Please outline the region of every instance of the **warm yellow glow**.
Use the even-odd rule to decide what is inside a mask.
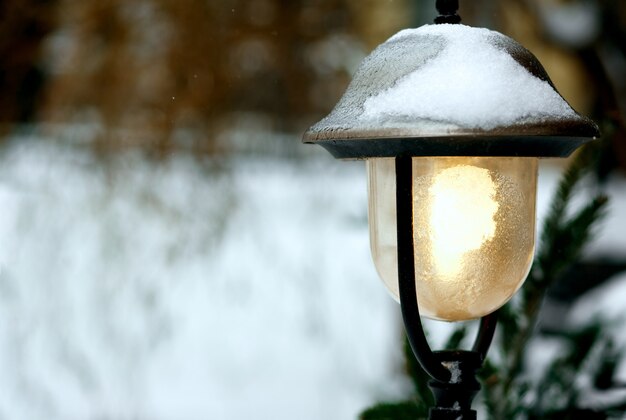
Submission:
[[[443,170],[437,174],[429,190],[431,202],[430,211],[430,223],[432,247],[435,268],[439,274],[445,277],[457,275],[463,269],[463,257],[470,251],[478,249],[486,242],[492,239],[496,231],[496,222],[494,218],[499,206],[495,199],[496,186],[491,177],[488,170],[467,165],[463,165]]]
[[[538,159],[506,157],[413,157],[413,225],[416,291],[421,314],[432,318],[451,321],[477,318],[494,311],[509,300],[525,279],[531,266],[534,248],[535,203],[537,166]],[[369,207],[370,233],[372,253],[379,274],[394,297],[398,300],[397,253],[397,233],[395,195],[395,159],[370,159],[368,163]]]

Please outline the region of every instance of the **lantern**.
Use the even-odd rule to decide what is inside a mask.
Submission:
[[[420,363],[433,378],[431,385],[438,404],[431,411],[431,418],[476,418],[470,402],[480,387],[474,376],[485,356],[495,329],[495,311],[507,302],[524,282],[532,262],[535,239],[535,210],[538,158],[567,156],[581,145],[600,136],[596,124],[575,112],[557,91],[535,56],[508,36],[487,29],[462,26],[456,12],[459,2],[438,0],[438,24],[400,31],[366,57],[333,112],[306,131],[303,141],[323,146],[338,159],[365,159],[368,173],[369,223],[372,256],[379,275],[394,298],[400,301],[408,338]],[[421,327],[420,314],[437,320],[456,321],[481,318],[481,326],[473,350],[431,352]]]

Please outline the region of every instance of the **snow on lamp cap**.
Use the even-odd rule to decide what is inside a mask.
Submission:
[[[544,69],[534,55],[509,37],[491,30],[460,25],[424,25],[399,32],[377,48],[364,60],[344,95],[331,113],[304,133],[304,142],[321,144],[337,158],[389,157],[404,154],[416,156],[566,156],[583,143],[599,136],[598,128],[592,121],[577,114],[557,92]]]

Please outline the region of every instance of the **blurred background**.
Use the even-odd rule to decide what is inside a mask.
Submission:
[[[284,419],[350,419],[376,401],[402,395],[410,387],[402,372],[402,331],[397,307],[379,281],[369,257],[364,164],[337,161],[321,149],[300,144],[301,133],[331,110],[367,52],[399,30],[432,22],[436,14],[433,0],[1,0],[0,9],[0,419]],[[461,0],[463,23],[499,30],[523,44],[541,60],[561,94],[578,112],[596,119],[604,134],[600,161],[587,190],[605,189],[611,200],[608,214],[579,265],[550,295],[546,310],[558,320],[601,316],[614,321],[625,316],[626,278],[626,3],[620,0]],[[545,161],[540,176],[538,214],[544,215],[564,163]],[[626,345],[626,329],[613,331]]]

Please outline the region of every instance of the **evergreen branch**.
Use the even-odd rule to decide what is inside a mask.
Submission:
[[[608,201],[607,197],[602,194],[596,197],[574,217],[568,221],[564,222],[562,226],[554,232],[552,236],[537,256],[538,264],[540,268],[544,290],[562,274],[564,270],[573,264],[579,256],[584,246],[591,237],[592,228],[596,221],[600,219],[604,214],[604,210]]]
[[[620,360],[621,360],[620,353],[615,347],[613,340],[608,339],[600,357],[600,366],[596,371],[593,377],[593,384],[596,389],[601,390],[605,390],[614,386],[614,379]]]
[[[550,278],[544,270],[546,263],[550,262],[554,252],[558,252],[560,243],[557,243],[567,231],[567,208],[576,187],[580,182],[584,176],[591,172],[598,157],[597,149],[588,145],[580,151],[562,176],[550,206],[550,211],[544,220],[540,242],[540,248],[537,254],[536,263],[533,267],[533,275],[537,270],[542,274],[538,276],[529,276],[530,286],[534,289],[538,289],[545,290],[546,286],[545,282]]]
[[[586,206],[571,218],[567,219],[567,208],[575,188],[585,174],[591,170],[596,154],[593,149],[587,147],[580,153],[563,175],[552,203],[550,212],[544,222],[541,239],[540,249],[530,274],[522,291],[523,301],[522,317],[509,326],[506,348],[505,372],[506,376],[502,383],[502,395],[511,395],[512,390],[522,369],[525,348],[533,333],[539,311],[547,290],[558,278],[577,258],[591,235],[593,226],[603,215],[608,199],[601,195],[597,196]],[[499,408],[499,415],[503,415],[507,412],[504,399],[500,399]]]
[[[563,174],[558,186],[550,207],[550,211],[544,222],[541,238],[541,242],[545,244],[549,244],[553,233],[559,230],[562,221],[566,215],[566,209],[575,188],[579,182],[585,175],[591,171],[593,167],[592,163],[597,159],[597,153],[588,145],[581,150]]]
[[[529,279],[533,279],[525,290],[524,296],[525,304],[523,310],[525,322],[512,342],[511,350],[509,354],[507,376],[503,384],[505,396],[509,394],[516,378],[522,370],[523,355],[527,343],[533,334],[536,321],[545,294],[552,283],[557,280],[559,275],[573,264],[591,235],[593,225],[604,215],[603,211],[608,201],[605,196],[598,196],[575,216],[553,232],[553,236],[543,244],[536,261],[536,264],[541,272],[541,279],[537,278],[534,269]],[[570,181],[577,182],[578,181],[570,177]]]

